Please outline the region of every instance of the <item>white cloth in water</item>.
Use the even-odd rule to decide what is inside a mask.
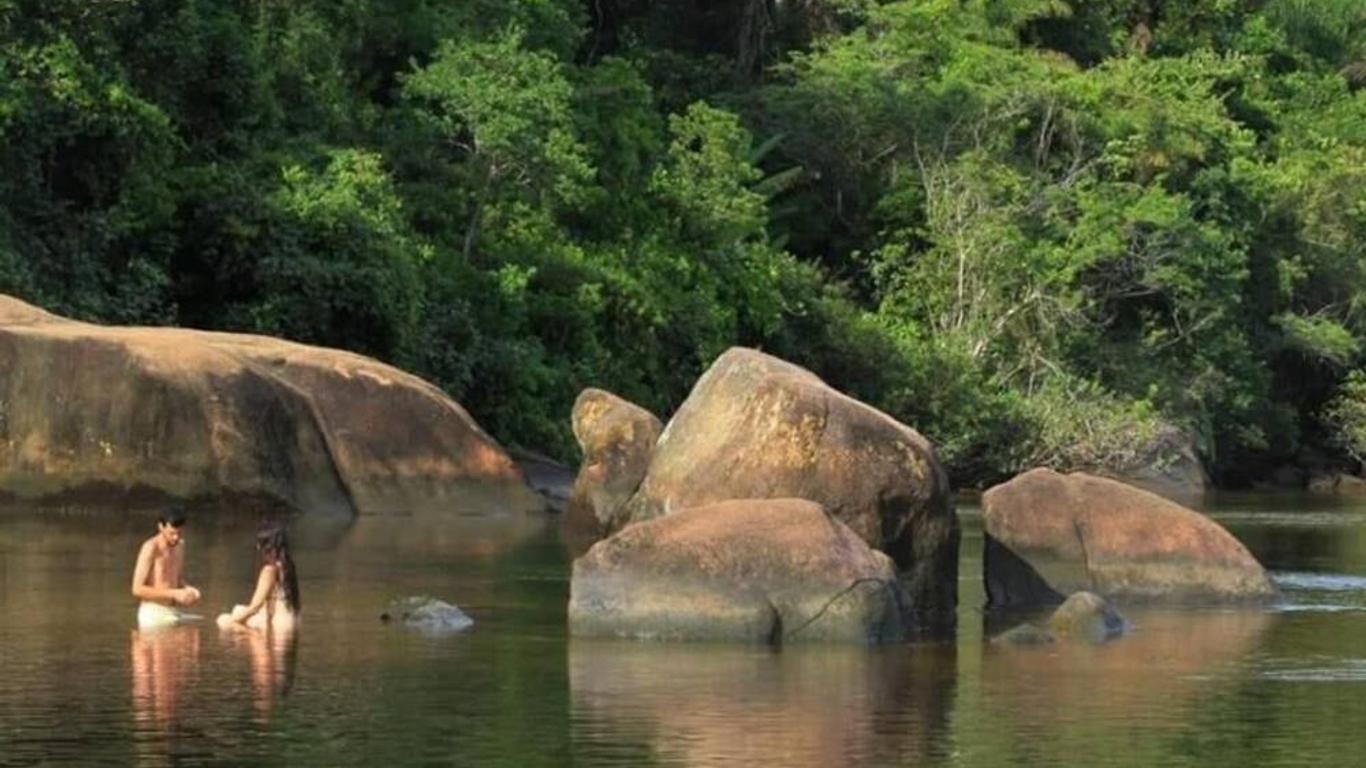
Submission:
[[[139,606],[137,615],[138,627],[145,628],[172,626],[181,623],[187,619],[187,615],[175,608],[150,601],[142,601]]]

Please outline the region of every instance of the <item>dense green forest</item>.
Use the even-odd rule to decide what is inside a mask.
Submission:
[[[984,484],[1028,465],[1111,466],[1150,460],[1177,434],[1194,445],[1219,483],[1243,485],[1285,465],[1354,468],[1366,453],[1366,2],[1350,0],[656,0],[0,0],[0,291],[80,319],[254,331],[362,351],[438,382],[504,442],[574,459],[568,408],[583,386],[603,386],[667,416],[713,357],[733,343],[756,346],[799,363],[932,437],[958,485]]]

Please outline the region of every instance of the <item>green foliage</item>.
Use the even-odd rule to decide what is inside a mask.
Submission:
[[[1028,426],[1025,442],[1030,449],[1024,463],[1033,466],[1048,466],[1063,470],[1106,468],[1120,470],[1138,467],[1147,459],[1163,426],[1150,404],[1143,401],[1128,401],[1107,392],[1094,383],[1058,377],[1053,379],[1024,401],[1025,420]]]
[[[1290,313],[1284,313],[1272,319],[1281,329],[1286,345],[1307,357],[1340,367],[1348,364],[1360,353],[1360,343],[1347,329],[1331,320],[1317,317],[1303,317]]]
[[[1359,462],[1366,466],[1366,371],[1356,370],[1346,377],[1338,394],[1329,404],[1325,414],[1325,420],[1333,432],[1333,441]]]
[[[256,329],[314,343],[348,348],[389,359],[403,359],[414,334],[422,294],[417,267],[427,251],[409,236],[402,215],[402,206],[377,154],[354,150],[329,151],[324,168],[315,171],[297,164],[283,167],[280,187],[267,199],[271,228],[267,253],[257,270],[261,294],[249,310]]]
[[[408,367],[442,385],[502,440],[574,458],[567,409],[584,385],[604,386],[667,416],[718,352],[735,343],[758,346],[797,362],[930,436],[959,484],[983,484],[1033,464],[1116,467],[1140,458],[1172,428],[1194,441],[1222,483],[1248,482],[1308,447],[1361,455],[1351,437],[1366,338],[1366,17],[1352,0],[1005,0],[818,0],[795,3],[602,0],[329,2],[0,0],[0,289],[84,319],[253,330],[358,350]]]

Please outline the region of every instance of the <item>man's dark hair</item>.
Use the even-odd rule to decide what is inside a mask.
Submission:
[[[161,514],[158,519],[158,525],[169,525],[174,528],[180,528],[184,526],[187,521],[187,514],[183,507],[172,507]]]

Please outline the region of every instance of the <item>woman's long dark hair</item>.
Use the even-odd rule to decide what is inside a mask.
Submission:
[[[291,554],[285,527],[282,523],[266,522],[259,530],[257,536],[257,571],[266,564],[276,565],[278,572],[278,581],[284,592],[285,602],[292,611],[299,614],[301,606],[296,570]]]

